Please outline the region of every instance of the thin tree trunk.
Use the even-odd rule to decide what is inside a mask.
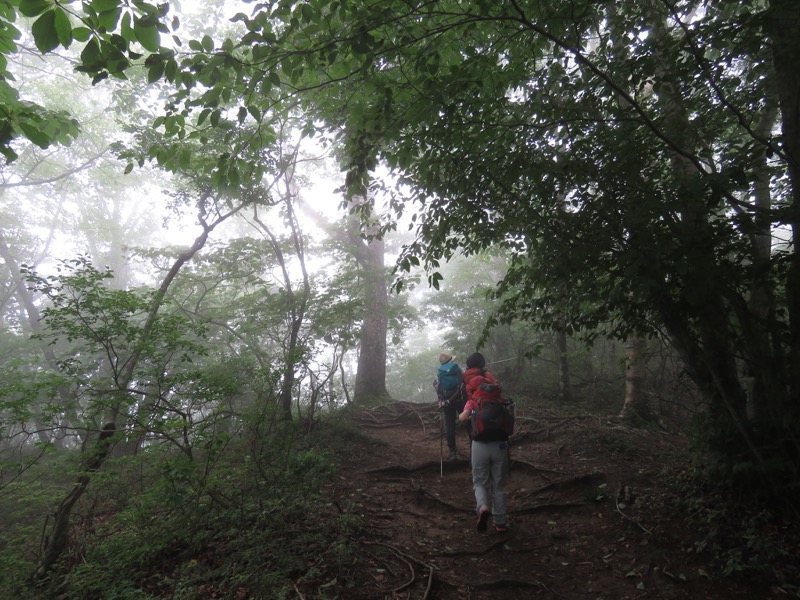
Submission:
[[[646,343],[644,339],[636,335],[631,335],[628,339],[625,346],[626,354],[625,394],[622,408],[619,414],[620,418],[636,417],[646,420],[652,419],[652,413],[644,391],[644,384],[646,373],[644,359],[646,355],[645,349]]]
[[[561,325],[558,329],[555,334],[556,347],[558,355],[559,377],[559,389],[562,400],[569,403],[573,400],[570,379],[567,340],[566,332],[562,321]]]
[[[201,219],[203,232],[188,250],[180,255],[166,275],[154,297],[143,328],[140,342],[133,351],[115,384],[117,399],[110,402],[109,419],[98,439],[92,446],[82,464],[80,474],[71,490],[62,501],[56,511],[53,524],[42,545],[42,554],[33,576],[34,581],[41,580],[52,568],[69,542],[68,531],[72,508],[82,496],[90,482],[92,473],[99,470],[108,455],[124,397],[128,394],[128,387],[132,380],[142,352],[155,324],[158,313],[166,297],[167,291],[182,267],[204,246],[212,230],[222,222],[242,209],[244,205],[240,206],[220,216],[209,226]]]

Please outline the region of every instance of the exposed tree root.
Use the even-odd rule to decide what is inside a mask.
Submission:
[[[428,569],[427,580],[427,585],[422,600],[429,598],[434,578],[435,568],[431,565],[423,561],[404,552],[395,546],[381,542],[364,541],[365,544],[378,545],[388,549],[410,569],[410,579],[403,584],[391,590],[392,598],[397,593],[411,586],[416,581],[416,572],[412,563],[414,563]]]
[[[512,469],[513,469],[519,466],[523,466],[533,471],[538,472],[545,472],[559,474],[563,474],[563,471],[559,471],[538,466],[532,463],[522,460],[513,458],[513,456],[510,464]]]
[[[446,472],[453,472],[463,470],[469,467],[469,462],[461,458],[456,460],[448,460],[441,463],[438,461],[431,461],[413,466],[409,467],[401,465],[392,465],[363,471],[368,474],[380,474],[391,475],[410,474],[430,472],[440,472],[440,467]]]
[[[415,487],[414,490],[417,495],[423,499],[430,500],[437,504],[445,507],[453,511],[471,513],[473,512],[473,508],[460,507],[446,501],[426,490],[420,487]]]
[[[573,503],[545,504],[533,506],[529,506],[511,510],[508,511],[508,514],[533,514],[533,513],[549,511],[553,512],[586,506],[588,502],[575,502]]]
[[[591,473],[578,476],[573,478],[553,482],[539,488],[536,492],[540,493],[547,490],[554,489],[564,489],[574,487],[594,486],[605,482],[606,478],[605,474],[599,473]]]
[[[468,556],[481,556],[498,548],[501,547],[507,543],[507,539],[501,539],[483,548],[473,548],[462,550],[451,551],[435,553],[431,553],[431,556],[447,557]]]
[[[543,583],[537,580],[500,579],[495,581],[473,584],[469,585],[469,588],[479,590],[505,588],[534,588],[532,587],[548,589]]]

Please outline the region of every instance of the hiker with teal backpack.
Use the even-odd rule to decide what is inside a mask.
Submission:
[[[437,395],[443,418],[445,434],[449,451],[448,460],[457,460],[456,433],[456,419],[463,407],[461,400],[462,370],[454,360],[452,355],[442,352],[439,356],[440,365],[437,371],[437,380],[433,383],[437,391]]]
[[[485,358],[477,352],[466,358],[466,369],[463,376],[467,397],[463,410],[459,415],[459,421],[470,422],[472,479],[476,502],[477,530],[482,533],[488,529],[489,516],[493,516],[494,529],[500,533],[508,532],[506,483],[508,477],[510,458],[508,440],[513,431],[514,417],[513,402],[502,399],[500,386],[491,372],[487,371]]]

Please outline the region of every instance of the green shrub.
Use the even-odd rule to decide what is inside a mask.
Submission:
[[[307,598],[338,598],[343,581],[332,586],[331,582],[354,567],[357,522],[350,515],[335,512],[321,493],[321,488],[337,471],[329,454],[295,435],[290,427],[278,435],[262,438],[256,446],[247,447],[245,438],[229,445],[212,467],[200,455],[194,458],[166,453],[157,462],[148,457],[147,485],[126,500],[126,507],[75,540],[84,548],[82,563],[63,567],[67,570],[60,593],[74,600],[102,599],[228,597],[280,598],[296,596],[299,587]]]

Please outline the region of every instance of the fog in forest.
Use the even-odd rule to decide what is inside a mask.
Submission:
[[[439,459],[439,483],[445,482],[443,406],[434,385],[440,363],[482,353],[506,403],[519,409],[517,436],[532,453],[564,422],[575,426],[551,459],[641,460],[630,440],[647,439],[675,451],[642,479],[660,481],[658,510],[682,510],[698,539],[686,544],[721,575],[769,571],[771,562],[790,555],[796,535],[800,421],[800,257],[794,243],[800,211],[800,88],[792,85],[800,55],[800,6],[789,0],[760,3],[515,2],[511,3],[280,1],[261,3],[203,0],[178,3],[24,0],[0,6],[0,512],[0,569],[10,574],[0,593],[65,598],[254,597],[346,598],[350,582],[336,570],[363,561],[363,506],[327,496],[348,477],[341,464],[359,465],[366,448],[400,442],[391,434],[370,437],[363,423],[398,431],[413,421],[421,473]],[[218,540],[244,551],[208,589],[192,569],[226,553]],[[649,535],[650,530],[622,510],[633,499],[622,481],[618,497],[588,487],[581,502],[614,502],[613,511]],[[778,589],[798,592],[789,567],[776,575]],[[160,571],[174,547],[186,561],[169,574]],[[395,548],[401,562],[434,571],[435,558],[410,560]],[[415,496],[447,502],[412,479]],[[538,477],[552,470],[520,459]],[[600,467],[573,479],[595,482]],[[268,570],[257,552],[268,546]],[[237,561],[247,565],[239,586]]]

